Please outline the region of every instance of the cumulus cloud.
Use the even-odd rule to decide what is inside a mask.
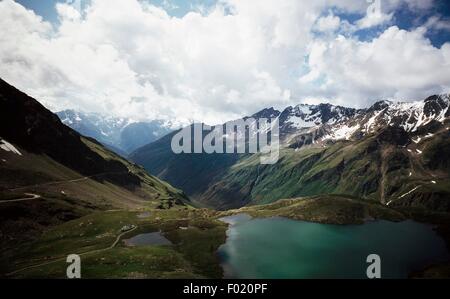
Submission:
[[[328,42],[317,40],[312,43],[309,63],[311,72],[301,78],[300,83],[310,82],[306,79],[324,77],[321,83],[313,92],[327,94],[341,104],[345,104],[349,101],[364,106],[379,98],[393,98],[407,100],[422,98],[436,92],[442,92],[447,91],[450,83],[450,43],[445,44],[439,49],[432,46],[424,36],[426,30],[422,27],[412,31],[400,30],[397,26],[392,26],[371,42],[362,42],[354,38],[347,38],[340,36],[333,40]]]
[[[340,36],[346,23],[332,11],[361,14],[361,19],[350,26],[361,26],[368,17],[368,4],[358,0],[333,1],[329,0],[306,1],[290,0],[277,1],[267,0],[222,0],[206,12],[193,11],[180,18],[172,17],[162,8],[137,0],[95,0],[81,13],[68,4],[58,4],[57,8],[60,24],[50,24],[12,0],[2,0],[0,4],[0,77],[40,100],[52,110],[72,108],[143,119],[164,119],[176,122],[204,121],[212,124],[251,114],[263,108],[272,106],[280,108],[306,101],[327,101],[350,106],[363,106],[375,99],[383,97],[417,98],[430,93],[446,91],[450,84],[448,71],[450,45],[446,44],[439,49],[432,46],[425,36],[426,26],[410,31],[401,30],[394,26],[388,28],[372,41],[362,42],[355,36]],[[389,15],[403,5],[417,8],[418,1],[388,0],[382,14]],[[318,30],[327,34],[316,34]],[[368,25],[376,26],[377,21]]]

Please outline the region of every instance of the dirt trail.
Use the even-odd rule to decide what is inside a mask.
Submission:
[[[2,200],[1,199],[0,204],[16,202],[20,202],[32,200],[39,199],[41,198],[41,196],[36,194],[30,193],[25,193],[26,196],[30,196],[29,197],[17,199],[7,200]]]
[[[129,173],[127,172],[121,171],[123,172],[110,172],[102,173],[75,179],[66,180],[50,182],[41,184],[29,185],[11,189],[7,189],[7,191],[17,191],[30,188],[35,188],[45,186],[56,185],[66,183],[73,183],[87,180],[91,178],[100,177],[106,175],[114,174],[118,174]]]
[[[103,252],[109,250],[113,248],[118,244],[120,240],[124,235],[133,231],[137,229],[139,227],[135,226],[133,229],[129,230],[118,235],[113,244],[106,248],[93,250],[79,254],[78,254],[80,257],[85,255]],[[63,261],[65,261],[67,257],[65,255],[64,257],[58,258],[54,260],[30,266],[25,267],[6,274],[6,276],[11,276],[13,275],[27,270],[36,268],[44,266]]]

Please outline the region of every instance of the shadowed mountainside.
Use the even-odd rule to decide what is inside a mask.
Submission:
[[[33,232],[40,231],[46,227],[79,217],[97,210],[138,207],[146,205],[163,208],[184,204],[188,199],[183,193],[157,178],[150,175],[141,167],[131,163],[113,153],[94,140],[83,136],[61,123],[58,117],[49,111],[35,100],[0,79],[0,211],[1,216],[0,227],[2,244],[9,244],[24,238],[33,237]]]

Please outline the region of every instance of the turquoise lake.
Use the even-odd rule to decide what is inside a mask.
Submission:
[[[381,259],[381,272],[382,278],[407,278],[412,271],[419,270],[430,264],[449,259],[449,254],[444,241],[435,233],[432,226],[422,224],[412,221],[406,221],[398,223],[383,221],[368,222],[362,225],[328,225],[291,220],[283,218],[251,219],[249,215],[241,214],[221,219],[230,224],[227,241],[219,250],[219,255],[221,259],[226,278],[270,279],[309,278],[367,278],[366,271],[369,264],[365,261],[370,254],[378,254]]]

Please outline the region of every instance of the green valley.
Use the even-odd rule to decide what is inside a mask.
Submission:
[[[364,134],[341,140],[328,140],[318,135],[327,133],[328,128],[304,129],[283,135],[279,163],[261,166],[258,154],[219,154],[175,155],[170,149],[171,134],[133,153],[132,162],[112,152],[96,140],[83,136],[62,124],[58,118],[32,98],[1,80],[0,85],[1,136],[0,165],[0,242],[1,246],[0,273],[1,278],[66,278],[67,255],[76,254],[82,258],[82,278],[223,278],[224,272],[219,252],[226,242],[229,226],[220,218],[233,215],[246,214],[256,219],[278,217],[315,223],[341,225],[359,225],[378,220],[401,222],[408,219],[433,224],[441,237],[450,245],[449,197],[450,191],[448,158],[449,141],[448,119],[440,123],[430,123],[430,128],[412,133],[394,126],[382,127]],[[445,276],[448,266],[442,263],[413,274],[417,276]],[[266,110],[260,114],[273,114],[275,110]],[[143,243],[132,243],[135,238]]]

